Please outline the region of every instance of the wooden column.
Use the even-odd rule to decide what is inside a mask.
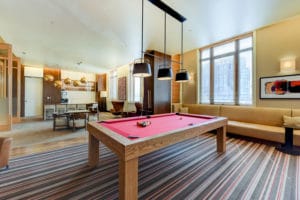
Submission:
[[[10,44],[2,43],[0,43],[0,54],[1,58],[0,59],[2,63],[1,72],[2,70],[1,77],[1,91],[2,91],[0,95],[0,104],[2,112],[0,114],[1,115],[0,120],[0,131],[4,131],[11,130],[12,120],[12,48]]]
[[[16,123],[21,121],[21,59],[18,57],[14,57],[13,60],[13,75],[12,79],[13,83],[12,82],[13,88],[12,94],[13,96],[13,103],[12,107],[13,111],[13,123]]]

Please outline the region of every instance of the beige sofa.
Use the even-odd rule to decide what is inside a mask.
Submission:
[[[189,113],[198,114],[212,115],[217,116],[223,116],[228,118],[227,132],[235,134],[267,140],[282,143],[285,141],[284,135],[283,118],[284,115],[291,116],[300,116],[300,109],[279,108],[240,106],[215,105],[193,104],[184,104],[181,106],[188,107]],[[294,144],[300,147],[300,130],[294,130]]]

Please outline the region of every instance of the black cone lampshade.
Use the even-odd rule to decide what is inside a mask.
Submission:
[[[148,77],[152,75],[151,71],[151,67],[148,61],[147,63],[145,58],[144,60],[143,51],[143,32],[144,14],[144,0],[142,0],[142,25],[141,36],[142,34],[141,41],[141,58],[136,60],[135,60],[133,68],[133,76],[138,77]]]
[[[189,81],[189,75],[187,71],[188,70],[182,69],[177,73],[176,72],[176,76],[175,81],[178,82],[185,82]]]
[[[135,62],[133,68],[133,76],[138,77],[147,77],[151,76],[152,72],[151,74],[151,68],[150,64],[145,61],[146,60],[140,59],[139,58],[138,62]]]
[[[160,68],[158,71],[158,77],[157,75],[158,80],[171,80],[172,78],[172,69],[170,68]]]
[[[184,61],[182,60],[184,59],[183,52],[183,21],[181,24],[181,69],[177,72],[175,80],[177,82],[185,82],[189,81],[189,75],[187,70],[185,69],[183,69],[183,65]]]

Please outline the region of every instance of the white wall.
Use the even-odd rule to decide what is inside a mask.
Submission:
[[[24,76],[33,77],[43,77],[43,68],[32,67],[30,66],[25,66],[24,69]]]
[[[89,103],[94,103],[96,99],[95,94],[97,93],[94,91],[67,91],[68,101],[69,104],[77,104],[84,103],[82,104]]]
[[[96,102],[96,91],[72,91],[66,90],[68,101],[69,104],[88,103],[92,103]],[[84,77],[88,80],[86,81],[91,81],[96,82],[96,75],[92,73],[78,72],[75,71],[61,70],[61,78],[62,80],[68,78],[69,78],[72,80],[79,80],[83,77]]]
[[[83,77],[84,77],[88,80],[86,81],[94,81],[95,83],[96,79],[96,75],[93,73],[77,72],[75,71],[61,70],[61,79],[64,79],[69,78],[73,80],[79,80]]]

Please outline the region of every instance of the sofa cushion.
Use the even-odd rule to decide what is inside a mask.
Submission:
[[[300,115],[299,117],[295,117],[285,116],[284,114],[283,118],[283,122],[284,120],[283,125],[286,127],[291,127],[296,129],[300,129]]]
[[[290,116],[296,117],[296,116],[300,117],[300,109],[292,109],[292,115]]]
[[[283,126],[283,117],[284,115],[291,116],[291,109],[277,108],[256,107],[244,106],[221,106],[220,111],[220,115],[226,117],[230,120],[256,124],[275,126],[279,127]]]
[[[266,125],[257,124],[241,122],[237,121],[228,121],[227,130],[227,132],[245,136],[257,138],[276,142],[284,143],[285,139],[284,132],[285,134],[285,130],[283,127],[279,127]]]
[[[200,104],[183,104],[183,107],[188,107],[188,109],[189,113],[196,114],[210,115],[215,116],[220,116],[220,105],[216,105]]]

